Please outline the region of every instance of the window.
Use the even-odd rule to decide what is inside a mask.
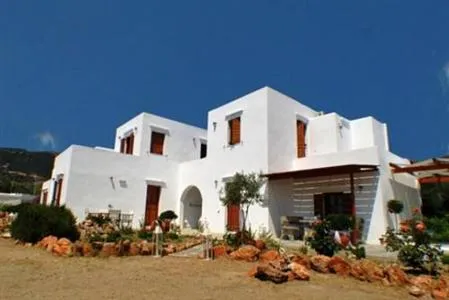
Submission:
[[[240,143],[241,141],[241,120],[239,116],[228,121],[229,127],[229,145],[235,145]]]
[[[55,204],[56,206],[60,206],[61,202],[61,197],[63,182],[63,177],[61,176],[55,183]]]
[[[130,134],[130,135],[121,139],[120,149],[120,153],[131,154],[131,155],[133,154],[134,138],[134,134]]]
[[[207,155],[207,144],[205,143],[201,143],[200,156],[200,158],[205,158]]]
[[[153,131],[152,132],[151,138],[150,153],[155,154],[163,155],[164,142],[165,138],[165,134]]]
[[[349,193],[326,193],[314,195],[314,212],[315,216],[319,216],[324,219],[326,216],[335,214],[352,215],[353,213],[353,203],[354,203],[352,195]]]
[[[48,190],[46,189],[45,188],[42,192],[42,197],[41,202],[44,206],[45,205],[47,204],[48,194]]]
[[[297,146],[297,156],[298,158],[305,157],[306,155],[306,124],[303,122],[297,119],[296,124]]]

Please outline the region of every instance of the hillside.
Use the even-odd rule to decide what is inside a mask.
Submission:
[[[39,192],[41,182],[47,179],[51,176],[51,172],[53,165],[54,158],[57,153],[51,152],[29,151],[24,149],[12,148],[0,148],[0,192],[30,193],[31,194]]]

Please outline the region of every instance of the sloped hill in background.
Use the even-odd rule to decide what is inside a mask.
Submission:
[[[54,157],[58,154],[54,152],[50,152],[28,151],[24,149],[12,148],[0,148],[0,192],[7,192],[34,194],[39,193],[40,187],[40,183],[50,177],[53,166]]]

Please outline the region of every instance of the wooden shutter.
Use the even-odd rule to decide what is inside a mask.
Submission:
[[[120,141],[120,153],[125,153],[125,138],[122,138]]]
[[[297,139],[297,156],[298,158],[305,157],[306,151],[305,134],[306,136],[306,125],[302,122],[299,120],[298,119],[296,123]]]
[[[238,231],[240,228],[240,206],[236,204],[232,204],[227,206],[227,229],[230,231]]]
[[[234,145],[240,143],[241,127],[241,122],[240,117],[236,118],[235,118],[229,121],[230,135],[230,145]]]
[[[41,203],[44,205],[48,204],[47,203],[48,195],[48,191],[46,190],[44,190],[42,194],[42,199]]]
[[[151,137],[151,141],[150,152],[154,154],[158,154],[162,155],[163,153],[163,149],[165,137],[165,135],[161,133],[155,132],[153,130]]]
[[[160,196],[161,188],[162,187],[158,186],[148,185],[147,188],[146,202],[145,219],[145,224],[147,225],[151,225],[151,223],[155,221],[158,217],[158,212]]]
[[[126,151],[127,154],[133,154],[134,138],[134,134],[130,134],[132,135],[128,136],[127,140]]]
[[[57,181],[57,185],[56,202],[56,206],[60,206],[61,198],[62,186],[63,182],[63,178],[61,178]]]

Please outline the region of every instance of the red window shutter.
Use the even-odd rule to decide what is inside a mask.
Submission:
[[[61,195],[63,182],[63,178],[60,178],[57,182],[57,187],[56,202],[56,206],[60,206],[61,199]]]
[[[297,137],[297,156],[298,158],[305,157],[306,151],[305,134],[306,136],[306,125],[302,122],[298,120],[297,121],[296,125]]]
[[[241,122],[240,117],[236,118],[235,118],[229,121],[230,135],[230,145],[234,145],[240,143],[241,139]]]
[[[127,141],[127,149],[126,153],[129,154],[133,154],[134,138],[134,134],[130,134],[132,135],[128,136]]]
[[[42,195],[42,199],[41,203],[44,205],[48,204],[47,203],[48,195],[48,191],[46,190],[44,190]]]
[[[125,138],[122,138],[120,141],[120,153],[125,153]]]
[[[163,153],[164,139],[165,141],[165,135],[161,133],[156,132],[152,132],[151,139],[151,141],[150,152],[154,154],[158,154],[162,155]]]

